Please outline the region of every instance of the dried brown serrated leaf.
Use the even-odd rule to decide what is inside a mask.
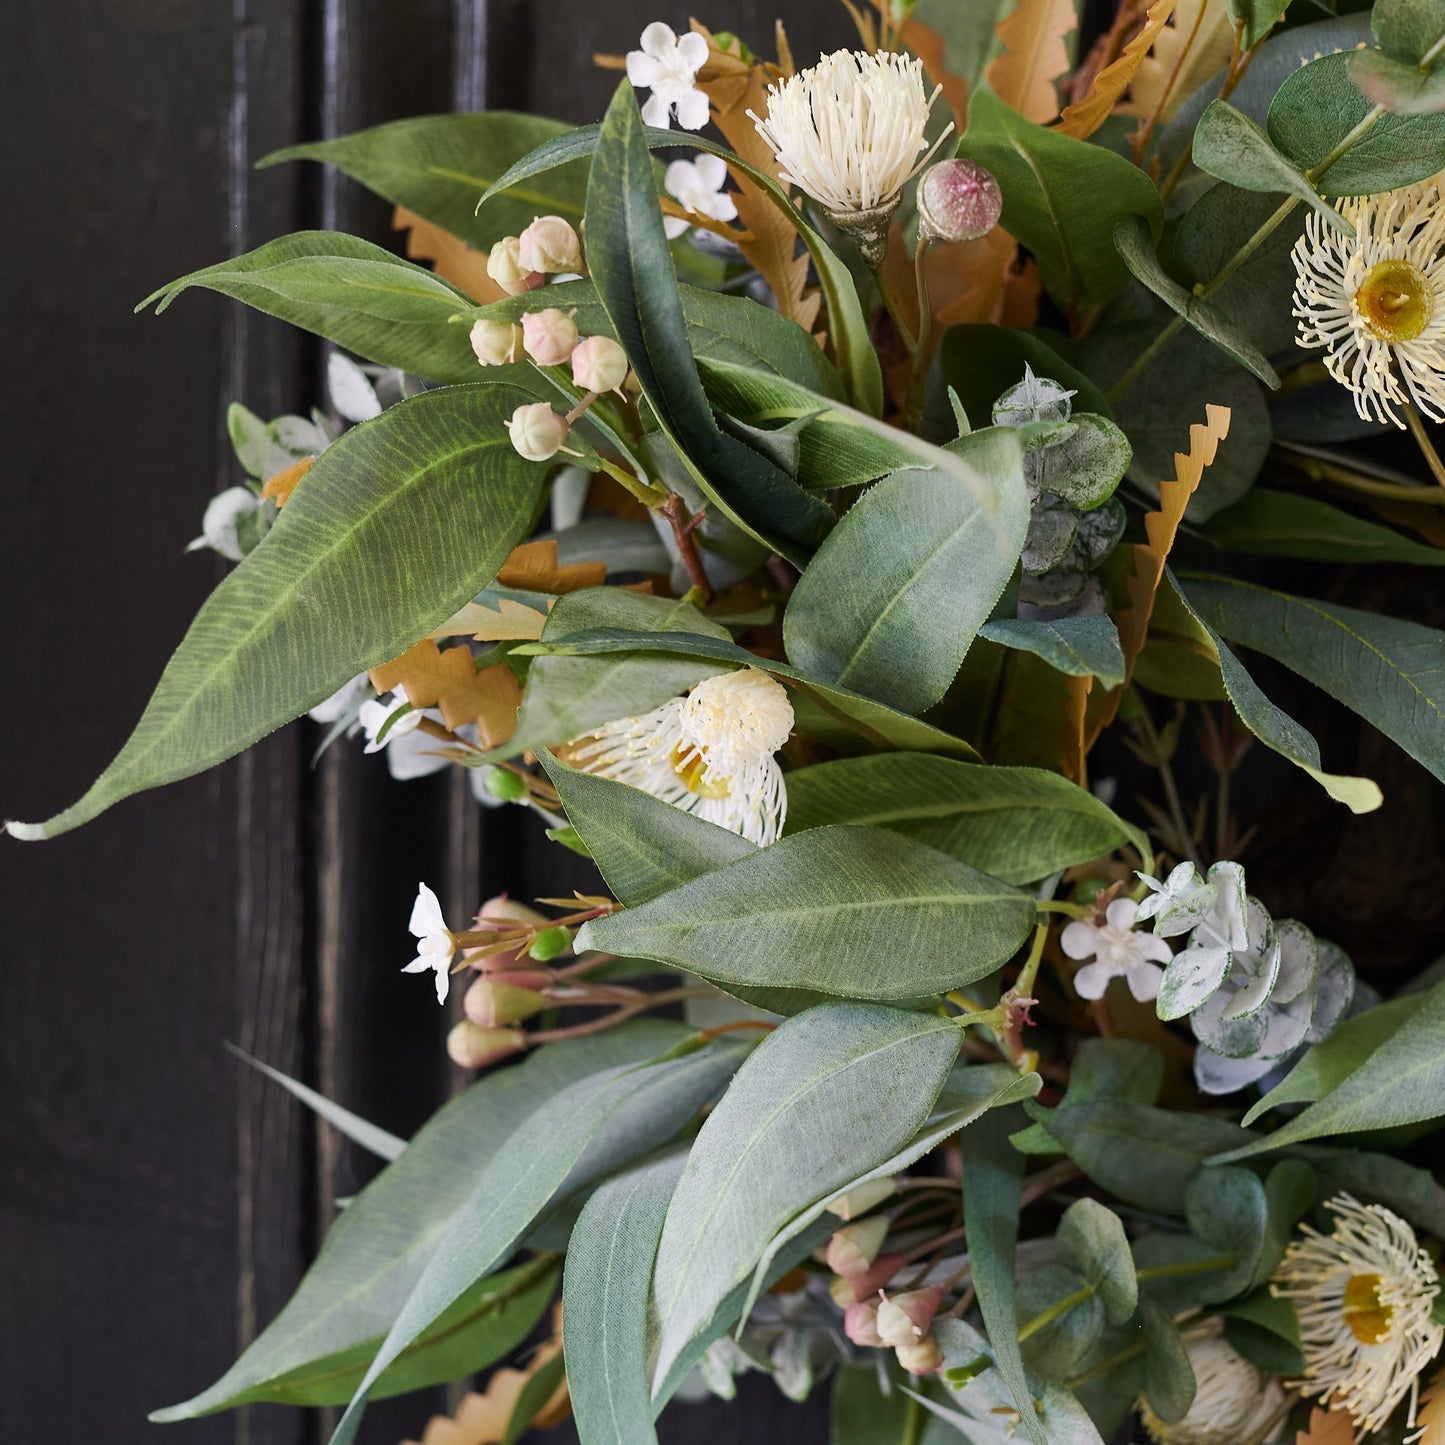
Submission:
[[[522,692],[510,668],[501,662],[477,670],[469,649],[462,647],[441,650],[429,637],[394,660],[370,671],[369,678],[379,694],[404,687],[408,701],[416,708],[439,707],[446,726],[453,731],[467,723],[476,723],[482,745],[489,749],[504,743],[514,730]]]
[[[455,285],[479,303],[488,303],[504,299],[507,293],[486,273],[487,255],[467,245],[457,237],[399,205],[393,212],[392,223],[394,229],[409,231],[404,245],[407,257],[415,261],[430,263],[435,274]]]
[[[499,598],[496,609],[474,602],[469,603],[429,635],[435,640],[465,636],[480,642],[538,640],[547,618],[547,612],[537,610],[510,598]]]
[[[551,539],[541,539],[527,542],[514,549],[497,574],[496,585],[510,588],[559,595],[605,583],[607,569],[604,561],[592,561],[563,565],[558,562],[558,543]]]
[[[1414,1445],[1445,1445],[1445,1368],[1441,1368],[1433,1377],[1422,1393],[1416,1416],[1416,1423],[1420,1433],[1414,1437]]]
[[[1059,98],[1056,82],[1072,68],[1065,38],[1078,27],[1078,18],[1072,0],[1022,0],[994,29],[1007,50],[990,62],[985,75],[989,86],[1000,100],[1032,122],[1051,123],[1059,115]]]
[[[1103,124],[1134,80],[1149,52],[1163,31],[1179,0],[1155,0],[1147,11],[1143,25],[1115,60],[1096,75],[1087,95],[1064,109],[1057,130],[1080,139],[1090,136]]]
[[[957,134],[961,135],[966,128],[967,118],[968,86],[963,79],[949,72],[945,63],[945,40],[940,34],[915,19],[904,19],[898,33],[900,41],[922,62],[925,73],[934,84],[941,87],[943,97],[953,116]]]
[[[278,508],[283,507],[314,462],[315,457],[306,457],[268,478],[264,484],[260,494],[262,498],[274,500]]]
[[[1156,37],[1150,52],[1142,60],[1131,83],[1129,100],[1119,108],[1126,113],[1149,117],[1157,112],[1160,123],[1167,121],[1198,87],[1228,64],[1233,48],[1233,26],[1225,0],[1178,0],[1170,23],[1165,25]]]
[[[1333,1410],[1327,1411],[1316,1408],[1312,1410],[1308,1427],[1296,1434],[1295,1445],[1354,1445],[1355,1435],[1350,1416],[1342,1411]]]

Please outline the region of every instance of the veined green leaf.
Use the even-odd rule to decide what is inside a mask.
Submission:
[[[956,1026],[940,1018],[867,1005],[839,1003],[816,1008],[785,1022],[759,1045],[701,1129],[669,1207],[657,1255],[652,1294],[659,1332],[653,1379],[659,1383],[691,1339],[707,1324],[717,1306],[753,1269],[772,1236],[799,1211],[895,1153],[922,1127],[958,1053]]]
[[[791,660],[812,674],[916,714],[935,704],[946,692],[974,638],[1013,575],[1029,524],[1029,506],[1018,436],[1010,430],[990,428],[959,439],[949,447],[973,478],[971,486],[945,470],[902,469],[874,486],[853,504],[815,555],[792,592],[784,618],[784,640]]]
[[[881,368],[849,270],[799,212],[774,177],[744,161],[731,150],[701,135],[690,135],[689,146],[721,157],[732,167],[759,184],[797,230],[811,257],[827,304],[829,332],[838,367],[854,405],[876,417],[884,410]],[[487,193],[487,199],[566,162],[591,155],[599,142],[601,126],[583,126],[539,147],[508,170]],[[675,147],[678,139],[675,131],[649,128],[642,132],[648,149]]]
[[[1445,64],[1427,72],[1412,64],[1394,59],[1380,50],[1366,50],[1350,54],[1348,69],[1351,80],[1368,99],[1397,115],[1422,116],[1445,111]]]
[[[1125,675],[1123,654],[1116,627],[1108,616],[1074,616],[1049,621],[1026,619],[1001,619],[988,622],[980,629],[979,636],[1009,648],[1030,652],[1041,658],[1057,671],[1072,676],[1095,676],[1105,688],[1121,685]]]
[[[1057,133],[1023,118],[982,87],[971,94],[968,126],[956,153],[986,166],[997,178],[1003,195],[1002,225],[1034,254],[1049,293],[1064,305],[1098,302],[1114,294],[1127,280],[1125,267],[1113,245],[1114,224],[1125,215],[1142,215],[1156,234],[1161,226],[1162,208],[1156,188],[1143,172],[1109,149]]]
[[[518,1067],[485,1077],[446,1105],[413,1137],[404,1153],[372,1181],[336,1219],[317,1258],[287,1306],[215,1385],[183,1404],[160,1411],[152,1418],[167,1421],[192,1418],[251,1401],[302,1398],[340,1381],[347,1399],[472,1188],[475,1170],[456,1167],[458,1160],[485,1161],[501,1151],[509,1136],[526,1130],[533,1114],[547,1097],[603,1070],[645,1062],[688,1036],[683,1025],[644,1019],[561,1047],[544,1046]],[[479,1286],[473,1304],[484,1307],[499,1276]],[[408,1355],[400,1356],[395,1369],[404,1369]]]
[[[445,383],[466,383],[478,380],[479,368],[464,327],[451,324],[453,317],[466,315],[474,305],[470,297],[430,271],[360,239],[339,232],[307,231],[278,238],[251,252],[182,277],[148,296],[136,310],[155,304],[159,315],[184,291],[196,286],[213,290],[324,337],[369,360]]]
[[[396,657],[476,595],[530,528],[546,468],[523,460],[510,445],[504,420],[532,395],[509,384],[435,390],[401,403],[350,431],[320,456],[261,544],[213,591],[170,661],[141,720],[120,753],[80,802],[43,824],[8,824],[13,837],[42,839],[73,828],[135,792],[192,775],[232,756],[328,696],[357,673]]]
[[[1354,563],[1399,562],[1428,567],[1445,566],[1445,551],[1414,540],[1394,530],[1349,513],[1311,496],[1256,486],[1245,498],[1213,516],[1200,534],[1213,545],[1232,552]]]
[[[1029,896],[911,839],[891,834],[883,847],[877,830],[836,825],[803,831],[641,905],[585,924],[577,946],[662,961],[724,984],[814,989],[842,997],[887,1000],[932,995],[986,976],[1017,950],[1034,922],[1034,907]]]
[[[1364,717],[1441,780],[1445,782],[1445,633],[1419,624],[1298,597],[1242,580],[1191,573],[1183,579],[1190,605],[1206,623],[1232,642],[1259,651],[1292,669]]]
[[[992,876],[1020,885],[1040,879],[1059,869],[1100,857],[1126,841],[1144,857],[1149,851],[1146,838],[1086,790],[1056,774],[1036,769],[975,765],[925,754],[891,753],[815,764],[788,774],[788,833],[797,833],[826,824],[847,823],[888,828],[948,854]]]
[[[1431,59],[1439,61],[1445,34],[1445,0],[1378,0],[1371,13],[1371,28],[1374,39],[1383,51],[1396,60],[1414,65],[1426,65]]]
[[[393,203],[411,211],[476,248],[485,249],[505,235],[519,233],[539,214],[557,214],[579,226],[584,208],[587,169],[579,162],[554,170],[535,184],[497,189],[494,182],[516,160],[568,130],[562,122],[503,110],[482,113],[421,116],[400,120],[344,136],[289,147],[270,154],[259,163],[261,168],[293,160],[313,160],[333,166]],[[490,196],[485,206],[477,206],[484,191]]]

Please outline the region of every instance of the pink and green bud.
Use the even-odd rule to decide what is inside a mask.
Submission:
[[[539,962],[546,962],[569,950],[572,943],[572,932],[564,927],[554,926],[538,934],[529,952],[530,957]]]
[[[877,1332],[877,1304],[871,1300],[849,1305],[844,1311],[843,1321],[845,1335],[855,1345],[875,1348],[884,1347],[884,1342]]]
[[[522,266],[519,257],[519,239],[515,237],[506,237],[494,244],[488,256],[487,269],[488,276],[510,295],[520,294],[541,285],[545,278],[541,272]]]
[[[544,366],[562,365],[570,358],[578,343],[578,329],[571,315],[553,307],[524,315],[521,322],[526,353],[538,364]]]
[[[861,1184],[827,1206],[828,1211],[846,1222],[856,1219],[893,1195],[897,1188],[897,1178],[890,1177]]]
[[[901,1368],[911,1375],[920,1376],[937,1372],[944,1363],[944,1356],[934,1336],[930,1333],[920,1340],[895,1348],[895,1355]]]
[[[917,195],[920,235],[922,240],[954,242],[979,239],[993,230],[1001,217],[1002,199],[997,182],[991,173],[975,162],[963,159],[950,159],[936,163],[925,172],[919,184]]]
[[[601,393],[615,391],[622,386],[629,368],[627,356],[620,344],[607,336],[591,336],[580,342],[570,357],[574,382],[585,391]]]
[[[538,217],[526,228],[518,239],[520,265],[526,270],[552,274],[582,271],[582,255],[579,237],[573,227],[563,218],[553,215]]]
[[[900,1349],[923,1339],[929,1332],[943,1296],[943,1290],[938,1287],[928,1287],[887,1297],[879,1304],[877,1325],[879,1334],[887,1345]]]
[[[537,462],[549,460],[562,449],[571,428],[565,417],[543,402],[520,405],[506,424],[513,449],[526,460]]]
[[[522,1030],[511,1028],[485,1028],[467,1019],[457,1024],[447,1035],[447,1051],[452,1061],[464,1068],[479,1069],[526,1048],[526,1035]]]
[[[867,1273],[876,1259],[888,1232],[889,1222],[886,1216],[880,1215],[851,1223],[831,1236],[825,1258],[828,1267],[838,1275],[853,1277]]]
[[[496,983],[510,985],[518,988],[543,992],[552,982],[551,974],[544,970],[510,970],[494,972],[487,969],[484,976]]]
[[[464,998],[464,1011],[471,1022],[485,1029],[496,1029],[502,1026],[523,1022],[541,1011],[548,1005],[545,995],[535,990],[500,981],[489,975],[482,975],[471,984]]]
[[[479,363],[484,366],[497,366],[517,361],[522,354],[523,330],[517,323],[480,319],[474,323],[470,333],[470,343]]]
[[[905,1255],[899,1253],[880,1254],[865,1273],[854,1276],[837,1276],[830,1282],[830,1293],[835,1302],[842,1308],[858,1302],[875,1298],[906,1263]]]

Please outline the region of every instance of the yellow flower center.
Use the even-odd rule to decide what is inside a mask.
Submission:
[[[1343,1296],[1342,1315],[1347,1326],[1358,1342],[1367,1345],[1377,1344],[1389,1337],[1395,1309],[1380,1299],[1381,1277],[1377,1274],[1354,1275],[1346,1285]]]
[[[680,745],[673,750],[672,763],[673,770],[691,792],[705,798],[720,799],[729,796],[731,789],[729,779],[706,778],[707,761],[705,755]]]
[[[1386,342],[1397,344],[1410,341],[1421,335],[1431,321],[1434,310],[1434,296],[1429,280],[1420,268],[1408,260],[1393,259],[1379,262],[1369,270],[1355,294],[1355,304],[1361,318],[1370,331]]]

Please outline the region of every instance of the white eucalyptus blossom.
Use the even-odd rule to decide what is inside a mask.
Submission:
[[[785,689],[764,671],[747,668],[710,677],[695,685],[686,697],[673,698],[644,716],[618,719],[569,744],[568,760],[581,769],[640,789],[687,812],[721,825],[764,847],[779,837],[786,812],[786,787],[775,754],[789,738],[795,717]]]
[[[663,187],[682,207],[690,212],[721,221],[734,220],[738,213],[734,199],[726,189],[727,167],[720,157],[707,153],[698,153],[693,160],[677,160],[670,163],[664,172]],[[664,216],[663,221],[665,233],[669,239],[676,238],[690,229],[689,223],[680,217]]]
[[[1293,313],[1299,320],[1298,342],[1303,348],[1325,348],[1324,364],[1332,376],[1353,394],[1359,416],[1405,428],[1401,412],[1411,401],[1425,417],[1445,422],[1445,213],[1440,176],[1385,194],[1344,199],[1337,203],[1340,214],[1355,228],[1355,237],[1347,237],[1314,211],[1292,253],[1297,275]]]
[[[626,59],[626,75],[634,87],[651,90],[652,94],[642,107],[641,114],[646,125],[667,129],[674,113],[680,126],[688,130],[700,130],[708,123],[709,111],[707,95],[695,87],[696,74],[708,58],[708,44],[700,34],[690,32],[680,37],[665,23],[655,21],[646,26],[640,37],[640,49],[628,52]]]
[[[951,123],[930,148],[925,132],[930,110],[941,88],[926,92],[921,61],[904,55],[840,50],[769,89],[766,117],[749,112],[759,134],[775,155],[783,181],[795,185],[822,206],[834,222],[851,231],[870,266],[879,264],[886,246],[888,219],[899,203],[904,186],[922,170],[952,128]]]
[[[438,1003],[444,1002],[448,994],[450,982],[450,967],[456,948],[455,938],[448,929],[436,894],[424,883],[420,883],[408,926],[410,931],[417,940],[417,957],[402,970],[406,973],[434,972]]]
[[[1240,1445],[1241,1441],[1260,1439],[1266,1445],[1278,1438],[1285,1425],[1283,1417],[1275,1420],[1287,1396],[1278,1379],[1264,1372],[1239,1355],[1222,1336],[1222,1328],[1216,1323],[1208,1335],[1186,1340],[1186,1353],[1196,1381],[1195,1398],[1183,1418],[1171,1424],[1160,1419],[1144,1400],[1140,1404],[1140,1418],[1153,1445]],[[1273,1428],[1259,1435],[1273,1419]]]
[[[1433,1310],[1441,1287],[1436,1269],[1407,1222],[1380,1204],[1363,1205],[1346,1193],[1325,1204],[1338,1221],[1328,1237],[1304,1224],[1271,1281],[1271,1292],[1294,1303],[1305,1362],[1304,1377],[1294,1385],[1303,1393],[1347,1410],[1361,1432],[1380,1429],[1398,1405],[1409,1396],[1409,1425],[1414,1426],[1419,1372],[1436,1356],[1445,1337],[1445,1327],[1433,1320]]]

